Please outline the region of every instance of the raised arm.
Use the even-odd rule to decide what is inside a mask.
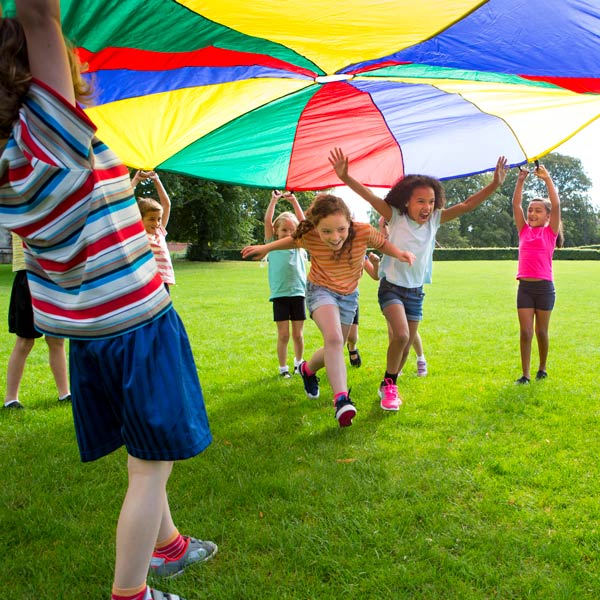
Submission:
[[[529,173],[528,169],[520,167],[512,199],[513,216],[517,230],[520,233],[526,222],[525,216],[523,211],[522,202],[523,191],[524,183]]]
[[[59,0],[15,0],[17,18],[22,25],[25,33],[27,44],[29,65],[32,76],[42,81],[62,96],[70,103],[75,105],[75,93],[66,44],[62,32]]]
[[[334,169],[339,179],[365,200],[382,216],[389,221],[392,216],[392,207],[386,202],[362,184],[350,176],[348,168],[348,158],[340,148],[334,148],[330,153],[328,160]]]
[[[267,208],[264,218],[264,239],[268,240],[272,239],[274,234],[273,225],[273,220],[276,202],[282,197],[282,193],[277,190],[272,190],[271,199]]]
[[[507,160],[505,156],[500,156],[497,162],[492,182],[462,202],[454,205],[442,211],[441,219],[441,223],[449,221],[475,209],[494,192],[497,188],[501,186],[506,177],[507,169]]]
[[[296,197],[293,192],[289,191],[288,192],[284,192],[283,197],[285,200],[289,201],[293,208],[295,215],[299,222],[304,221],[305,217],[304,213]]]
[[[169,196],[160,179],[160,178],[156,172],[152,171],[149,175],[149,178],[152,179],[156,189],[159,201],[163,209],[162,222],[162,226],[166,229],[169,220],[171,208],[171,201]]]
[[[536,176],[543,180],[547,188],[549,198],[551,205],[551,211],[549,225],[555,234],[559,233],[561,220],[560,209],[560,201],[558,192],[549,173],[543,164],[535,168],[534,173]]]
[[[259,260],[265,257],[270,251],[277,250],[292,249],[296,248],[295,240],[290,235],[263,245],[252,245],[244,247],[241,252],[243,258],[245,259],[251,257],[255,260]]]

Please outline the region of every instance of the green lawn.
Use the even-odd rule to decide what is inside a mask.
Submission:
[[[433,286],[428,286],[421,329],[430,376],[417,379],[413,353],[398,384],[405,403],[398,414],[383,413],[378,404],[377,387],[384,370],[387,332],[376,301],[376,282],[365,277],[361,283],[360,369],[348,371],[358,414],[352,427],[340,431],[335,420],[325,373],[321,373],[321,399],[307,400],[299,377],[281,381],[277,376],[276,337],[268,295],[267,270],[256,263],[176,263],[177,282],[172,299],[188,328],[205,394],[215,442],[203,455],[176,465],[169,487],[172,512],[182,532],[215,540],[221,549],[215,559],[158,588],[194,599],[523,599],[597,599],[600,595],[600,557],[598,456],[600,333],[598,304],[600,262],[555,261],[557,301],[550,327],[549,380],[516,387],[512,382],[520,376],[514,275],[515,262],[436,262]],[[0,509],[1,584],[5,597],[12,600],[63,599],[108,600],[112,578],[115,524],[126,485],[123,450],[92,464],[80,464],[69,408],[58,405],[43,342],[38,342],[27,366],[21,392],[24,411],[0,411],[0,465],[3,475]],[[0,267],[0,314],[6,314],[12,276],[8,266]],[[307,358],[321,341],[314,323],[306,322]],[[1,337],[0,358],[5,365],[14,340],[7,333]]]

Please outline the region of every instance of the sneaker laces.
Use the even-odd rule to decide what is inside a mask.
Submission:
[[[391,378],[384,379],[384,384],[381,389],[382,389],[384,399],[390,401],[396,400],[398,396],[398,389],[396,385]]]

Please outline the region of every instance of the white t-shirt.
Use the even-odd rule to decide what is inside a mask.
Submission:
[[[430,219],[424,225],[419,225],[407,215],[401,214],[396,208],[392,207],[392,217],[389,223],[389,241],[402,250],[411,251],[417,258],[412,266],[386,255],[383,256],[379,272],[381,277],[385,277],[390,283],[409,288],[416,288],[431,282],[432,260],[436,233],[440,226],[442,211],[438,209],[434,211]]]

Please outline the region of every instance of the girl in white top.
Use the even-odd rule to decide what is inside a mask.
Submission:
[[[438,179],[422,175],[408,175],[394,185],[384,201],[348,174],[348,158],[338,147],[330,152],[329,160],[339,178],[364,199],[389,223],[389,240],[396,246],[404,248],[417,257],[410,269],[404,263],[387,256],[382,257],[380,272],[379,304],[387,320],[390,336],[385,373],[379,389],[381,407],[385,410],[397,411],[401,403],[396,384],[398,375],[404,365],[422,317],[423,284],[429,282],[436,234],[441,224],[464,214],[476,208],[502,184],[506,176],[507,160],[502,156],[498,159],[492,182],[461,203],[445,208],[444,190]]]

